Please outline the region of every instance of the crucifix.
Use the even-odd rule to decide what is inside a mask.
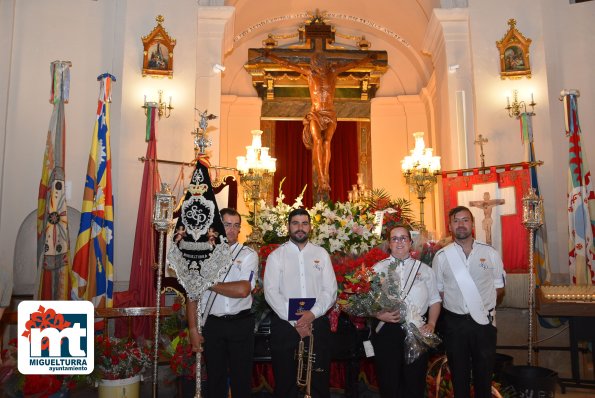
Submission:
[[[480,151],[481,167],[485,167],[485,162],[484,158],[483,145],[487,143],[488,141],[488,139],[487,138],[483,138],[482,134],[479,134],[477,139],[474,142],[475,144],[480,146]]]
[[[373,51],[334,49],[327,47],[334,42],[335,32],[332,26],[325,23],[322,16],[317,13],[304,27],[300,34],[305,41],[305,49],[278,49],[265,43],[265,49],[258,49],[262,58],[274,61],[280,66],[303,75],[307,80],[311,104],[310,111],[304,117],[303,122],[304,126],[302,136],[303,142],[307,149],[312,150],[314,177],[314,201],[328,200],[330,191],[329,168],[331,153],[331,143],[337,124],[337,116],[334,101],[338,77],[341,73],[366,65],[368,70],[375,68],[378,58],[382,58],[381,64],[386,65],[386,51]]]

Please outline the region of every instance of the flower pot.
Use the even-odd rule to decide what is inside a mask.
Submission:
[[[139,398],[140,392],[140,374],[126,379],[106,380],[100,380],[98,388],[98,398]]]

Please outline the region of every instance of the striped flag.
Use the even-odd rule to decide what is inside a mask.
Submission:
[[[595,250],[593,239],[595,232],[595,193],[593,189],[590,172],[586,160],[582,156],[580,137],[580,128],[577,107],[577,98],[580,94],[575,90],[564,91],[560,94],[564,103],[566,134],[569,139],[569,157],[568,202],[569,238],[569,272],[573,283],[579,285],[591,285],[595,280]]]
[[[534,236],[534,264],[536,272],[536,285],[547,284],[551,282],[551,270],[549,260],[549,256],[547,244],[547,234],[545,221],[545,217],[542,227],[536,230]],[[521,138],[525,148],[525,161],[532,162],[537,162],[534,147],[532,120],[532,114],[522,113],[519,118],[521,126]],[[531,185],[535,190],[536,194],[540,195],[537,171],[536,167],[529,168]]]
[[[113,283],[114,223],[111,169],[110,116],[111,90],[111,83],[116,81],[115,77],[105,72],[97,78],[100,84],[98,104],[84,190],[81,219],[71,276],[71,300],[91,300],[96,308],[108,308],[113,306]]]
[[[158,111],[153,103],[147,103],[147,111],[146,134],[147,148],[138,210],[130,276],[129,291],[133,293],[135,300],[134,306],[156,306],[155,283],[155,271],[154,267],[157,251],[156,247],[157,233],[152,224],[155,195],[160,189],[159,184],[160,180],[157,161],[156,120]],[[132,333],[134,337],[143,336],[147,338],[152,338],[151,331],[153,320],[148,317],[140,317],[133,320]]]
[[[65,125],[64,104],[69,98],[70,71],[71,63],[67,61],[53,61],[50,68],[52,79],[50,103],[54,104],[48,131],[38,197],[37,226],[37,254],[38,266],[35,299],[48,300],[64,300],[68,298],[68,277],[70,270],[70,257],[65,180]]]

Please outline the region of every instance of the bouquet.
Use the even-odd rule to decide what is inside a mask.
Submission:
[[[17,366],[17,339],[12,339],[3,351],[2,349],[0,367],[0,384],[8,396],[13,397],[32,397],[36,398],[59,397],[65,396],[75,385],[75,380],[73,376],[67,375],[24,375],[19,372]]]
[[[405,332],[405,359],[408,364],[412,363],[422,354],[430,348],[436,347],[441,341],[439,337],[432,333],[421,333],[414,322],[419,323],[418,313],[413,306],[408,306],[404,299],[400,285],[400,281],[394,277],[397,262],[392,262],[386,275],[384,273],[378,274],[371,269],[363,267],[355,273],[360,282],[358,289],[349,296],[343,306],[343,310],[350,315],[372,317],[382,311],[399,312],[402,326]],[[385,323],[381,321],[375,331],[379,331]]]
[[[142,345],[133,340],[123,339],[100,335],[96,337],[95,346],[95,369],[93,374],[100,379],[109,380],[126,379],[137,375],[152,365],[152,359],[150,349],[147,345]]]
[[[169,359],[169,364],[171,369],[176,376],[185,378],[189,380],[195,380],[196,374],[196,354],[192,350],[192,346],[189,340],[189,332],[187,328],[178,333],[177,335],[165,349],[165,354]]]

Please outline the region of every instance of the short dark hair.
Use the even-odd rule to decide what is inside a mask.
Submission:
[[[465,211],[466,211],[471,215],[471,219],[474,223],[474,217],[470,209],[464,206],[458,206],[454,208],[453,208],[449,211],[448,216],[449,220],[454,216],[460,212]]]
[[[308,217],[308,221],[311,221],[311,219],[310,215],[307,210],[306,210],[302,208],[298,208],[293,210],[289,213],[288,219],[288,223],[291,223],[292,218],[296,216],[303,215],[307,216]]]
[[[241,216],[238,211],[232,208],[223,208],[220,210],[220,214],[221,218],[226,215],[239,217],[241,223],[242,218],[241,217]]]

